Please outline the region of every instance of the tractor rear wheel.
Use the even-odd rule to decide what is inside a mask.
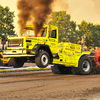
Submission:
[[[72,67],[72,73],[76,75],[87,75],[91,73],[92,69],[92,63],[90,58],[86,56],[85,56],[81,57],[81,59],[79,61],[78,67]]]

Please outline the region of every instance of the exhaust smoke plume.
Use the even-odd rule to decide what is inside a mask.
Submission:
[[[33,24],[35,29],[35,34],[37,34],[40,30],[41,29],[43,24],[45,23],[48,16],[52,11],[51,8],[51,4],[55,1],[53,0],[18,0],[17,5],[17,7],[19,11],[18,17],[19,17],[18,23],[20,28],[20,36],[22,36],[24,31],[24,29],[28,21],[32,21]]]

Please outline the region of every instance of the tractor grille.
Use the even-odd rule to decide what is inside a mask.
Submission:
[[[22,47],[23,45],[23,39],[21,38],[19,39],[9,39],[8,42],[8,47]]]

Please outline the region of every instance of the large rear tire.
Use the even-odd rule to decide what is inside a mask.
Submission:
[[[79,61],[78,67],[72,67],[72,73],[76,75],[87,75],[91,73],[92,69],[92,63],[90,58],[86,56],[83,56]]]
[[[17,57],[15,58],[11,58],[9,62],[10,66],[14,66],[12,67],[17,68],[22,67],[25,61],[24,58],[21,58]]]
[[[62,65],[53,65],[55,66],[51,66],[51,69],[54,74],[72,74],[71,69],[71,67],[66,67]]]
[[[35,57],[35,61],[36,65],[40,68],[46,68],[48,66],[50,59],[49,55],[46,51],[43,51],[39,52],[40,53],[36,56],[38,57]]]

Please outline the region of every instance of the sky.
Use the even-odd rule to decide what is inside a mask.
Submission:
[[[68,15],[69,13],[71,16],[71,20],[73,20],[78,24],[80,24],[82,20],[84,20],[88,22],[90,22],[96,24],[100,24],[100,12],[99,8],[100,10],[99,3],[100,5],[99,1],[100,2],[99,0],[56,0],[54,4],[53,5],[53,11],[67,10],[66,11]],[[14,21],[15,30],[18,34],[19,30],[17,22],[18,20],[17,14],[18,16],[18,11],[16,6],[17,2],[17,0],[0,0],[0,3],[3,7],[8,6],[10,9],[10,11],[14,11],[15,12],[15,16]]]

